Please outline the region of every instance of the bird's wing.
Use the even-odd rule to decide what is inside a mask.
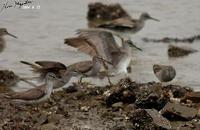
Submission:
[[[110,28],[121,28],[119,27],[126,28],[131,28],[135,27],[136,22],[135,24],[134,20],[132,20],[128,18],[119,18],[114,20],[113,20],[103,24],[102,24],[97,27]]]
[[[62,69],[66,70],[67,68],[64,64],[59,62],[53,61],[36,61],[35,63],[41,66],[46,69],[54,69],[52,68],[57,69],[59,70]]]
[[[79,37],[81,37],[87,39],[87,41],[88,41],[96,48],[98,55],[99,56],[109,61],[110,61],[111,57],[110,52],[114,50],[117,50],[118,48],[117,44],[114,38],[112,33],[104,31],[100,31],[96,30],[98,31],[87,29],[89,30],[85,29],[83,30],[79,30]]]
[[[68,45],[76,48],[80,51],[90,55],[91,56],[95,56],[99,55],[97,53],[97,51],[94,45],[87,41],[85,38],[76,37],[74,38],[66,38],[64,41],[64,43]]]
[[[43,87],[41,86],[39,86],[37,87],[24,92],[19,92],[13,93],[9,95],[9,98],[14,99],[30,100],[35,100],[40,98],[44,96],[45,95],[45,91],[41,91],[43,90],[39,87]]]
[[[83,73],[87,72],[92,69],[93,65],[93,62],[91,61],[81,61],[83,62],[78,62],[70,65],[68,66],[69,70],[75,70],[79,72]]]
[[[46,75],[46,74],[50,72],[55,74],[57,77],[61,77],[60,76],[59,70],[65,70],[68,68],[65,65],[59,62],[51,61],[37,61],[35,62],[37,65],[24,61],[19,61],[22,63],[28,65],[32,68],[34,69],[32,70],[34,73],[38,73],[40,74],[39,79],[41,80],[45,79]]]

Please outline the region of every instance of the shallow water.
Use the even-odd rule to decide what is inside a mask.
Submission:
[[[33,5],[39,5],[41,9],[21,9],[13,8],[7,9],[0,13],[0,27],[6,27],[10,33],[12,33],[18,36],[18,40],[8,36],[5,37],[7,41],[7,47],[4,52],[0,54],[0,68],[8,69],[12,70],[23,77],[30,76],[31,74],[28,67],[18,62],[21,60],[33,61],[40,60],[54,60],[62,62],[67,65],[82,60],[90,59],[90,57],[85,54],[78,52],[74,49],[63,44],[64,38],[74,36],[76,29],[87,27],[86,13],[87,11],[87,4],[93,0],[60,0],[55,2],[55,0],[45,0],[41,1],[37,0],[33,0]],[[116,0],[108,1],[102,0],[105,2],[118,2],[129,12],[132,17],[137,18],[141,12],[149,12],[154,17],[160,19],[161,22],[147,21],[143,30],[131,37],[136,42],[138,46],[142,48],[143,52],[133,51],[132,73],[130,75],[132,79],[139,82],[158,81],[154,75],[152,69],[152,65],[156,63],[163,64],[168,64],[172,65],[176,68],[177,74],[176,78],[171,82],[173,83],[191,87],[196,90],[200,90],[200,73],[199,75],[200,67],[199,52],[195,53],[183,58],[173,59],[168,59],[167,52],[168,44],[158,43],[144,43],[140,38],[147,37],[151,38],[176,37],[183,37],[192,36],[200,33],[200,23],[199,10],[200,4],[199,0],[169,0],[165,1],[155,0]],[[198,41],[191,44],[178,43],[181,45],[188,46],[200,50],[200,45]],[[105,83],[100,80],[96,80],[92,82],[100,84]],[[1,0],[0,7],[2,6]]]

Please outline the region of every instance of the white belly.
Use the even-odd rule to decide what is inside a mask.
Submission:
[[[37,100],[26,100],[16,99],[12,101],[19,102],[26,104],[37,104],[48,100],[49,97],[50,99],[50,95],[48,95],[50,94],[46,95],[41,98]]]
[[[125,73],[127,73],[127,67],[129,66],[131,59],[132,58],[126,58],[128,57],[121,59],[119,63],[112,69],[112,75],[120,74]]]

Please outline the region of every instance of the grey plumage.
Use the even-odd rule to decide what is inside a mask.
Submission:
[[[128,67],[126,66],[129,65],[131,57],[131,51],[130,46],[132,47],[136,47],[130,40],[126,40],[122,39],[122,47],[118,46],[118,45],[116,42],[112,33],[107,31],[90,29],[88,30],[84,29],[86,30],[80,30],[79,32],[79,36],[76,38],[70,38],[65,39],[65,44],[67,44],[70,46],[77,48],[81,51],[86,53],[92,56],[97,56],[101,57],[106,60],[111,62],[112,65],[109,67],[113,68],[112,70],[117,72],[115,73],[123,73],[123,72],[127,73],[127,70],[124,70],[124,67]]]
[[[116,19],[113,20],[99,25],[96,27],[109,29],[111,30],[122,33],[135,33],[139,31],[144,27],[145,23],[145,21],[151,19],[156,21],[160,21],[159,20],[152,17],[147,13],[142,13],[139,18],[140,19],[132,19],[128,17],[124,17]]]
[[[14,101],[23,103],[28,104],[32,104],[39,103],[45,101],[49,98],[50,98],[50,96],[53,90],[53,83],[55,80],[59,80],[55,75],[56,74],[50,73],[49,72],[46,76],[45,82],[46,80],[45,84],[41,85],[36,87],[23,92],[14,92],[5,94],[5,96],[6,98],[14,100]],[[62,81],[60,79],[60,83],[61,82],[64,82]]]
[[[28,61],[19,61],[22,63],[30,66],[31,67],[33,72],[38,74],[41,75],[37,78],[41,81],[43,81],[48,73],[52,73],[56,75],[56,77],[60,78],[60,79],[65,82],[55,81],[53,83],[53,88],[56,89],[62,87],[68,83],[72,77],[76,76],[80,73],[82,72],[76,72],[76,70],[72,70],[68,69],[69,68],[62,63],[54,61],[36,61],[35,64],[27,62]]]
[[[156,76],[159,80],[159,81],[164,82],[168,82],[172,80],[173,80],[176,75],[176,72],[173,66],[160,65],[156,64],[154,65],[153,66],[153,71]]]
[[[5,28],[0,28],[0,52],[1,52],[5,49],[6,45],[6,42],[3,37],[6,35],[8,35],[12,37],[17,38],[17,37],[12,34],[8,33],[7,29]]]

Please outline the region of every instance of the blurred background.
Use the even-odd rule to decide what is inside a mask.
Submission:
[[[90,59],[90,57],[83,53],[75,51],[75,49],[64,44],[64,38],[75,36],[75,30],[82,28],[87,28],[87,19],[88,3],[95,2],[97,0],[60,0],[55,2],[55,0],[34,0],[31,5],[40,6],[40,9],[26,9],[10,8],[5,10],[0,13],[0,27],[5,27],[11,33],[18,37],[18,40],[8,36],[5,37],[7,42],[7,48],[0,55],[0,69],[8,69],[12,70],[19,75],[23,77],[32,76],[32,74],[29,68],[18,61],[23,60],[32,62],[38,60],[52,60],[61,62],[67,65],[80,61]],[[200,19],[199,15],[200,7],[200,0],[169,0],[165,1],[155,0],[100,0],[104,3],[120,3],[123,8],[134,18],[138,18],[142,12],[148,12],[152,16],[160,20],[160,22],[148,21],[143,29],[131,37],[133,41],[137,43],[137,45],[143,49],[143,52],[133,50],[132,64],[132,73],[127,75],[138,82],[143,82],[158,81],[153,73],[152,66],[154,64],[163,64],[172,65],[176,68],[177,75],[172,83],[191,87],[196,90],[200,90],[200,53],[198,52],[182,58],[168,58],[167,51],[169,44],[159,43],[152,43],[150,42],[146,43],[141,39],[145,37],[152,38],[175,37],[182,38],[199,34],[200,30]],[[200,50],[199,40],[191,44],[183,43],[179,43],[177,45],[186,46]],[[92,81],[102,86],[104,82],[98,79]]]

